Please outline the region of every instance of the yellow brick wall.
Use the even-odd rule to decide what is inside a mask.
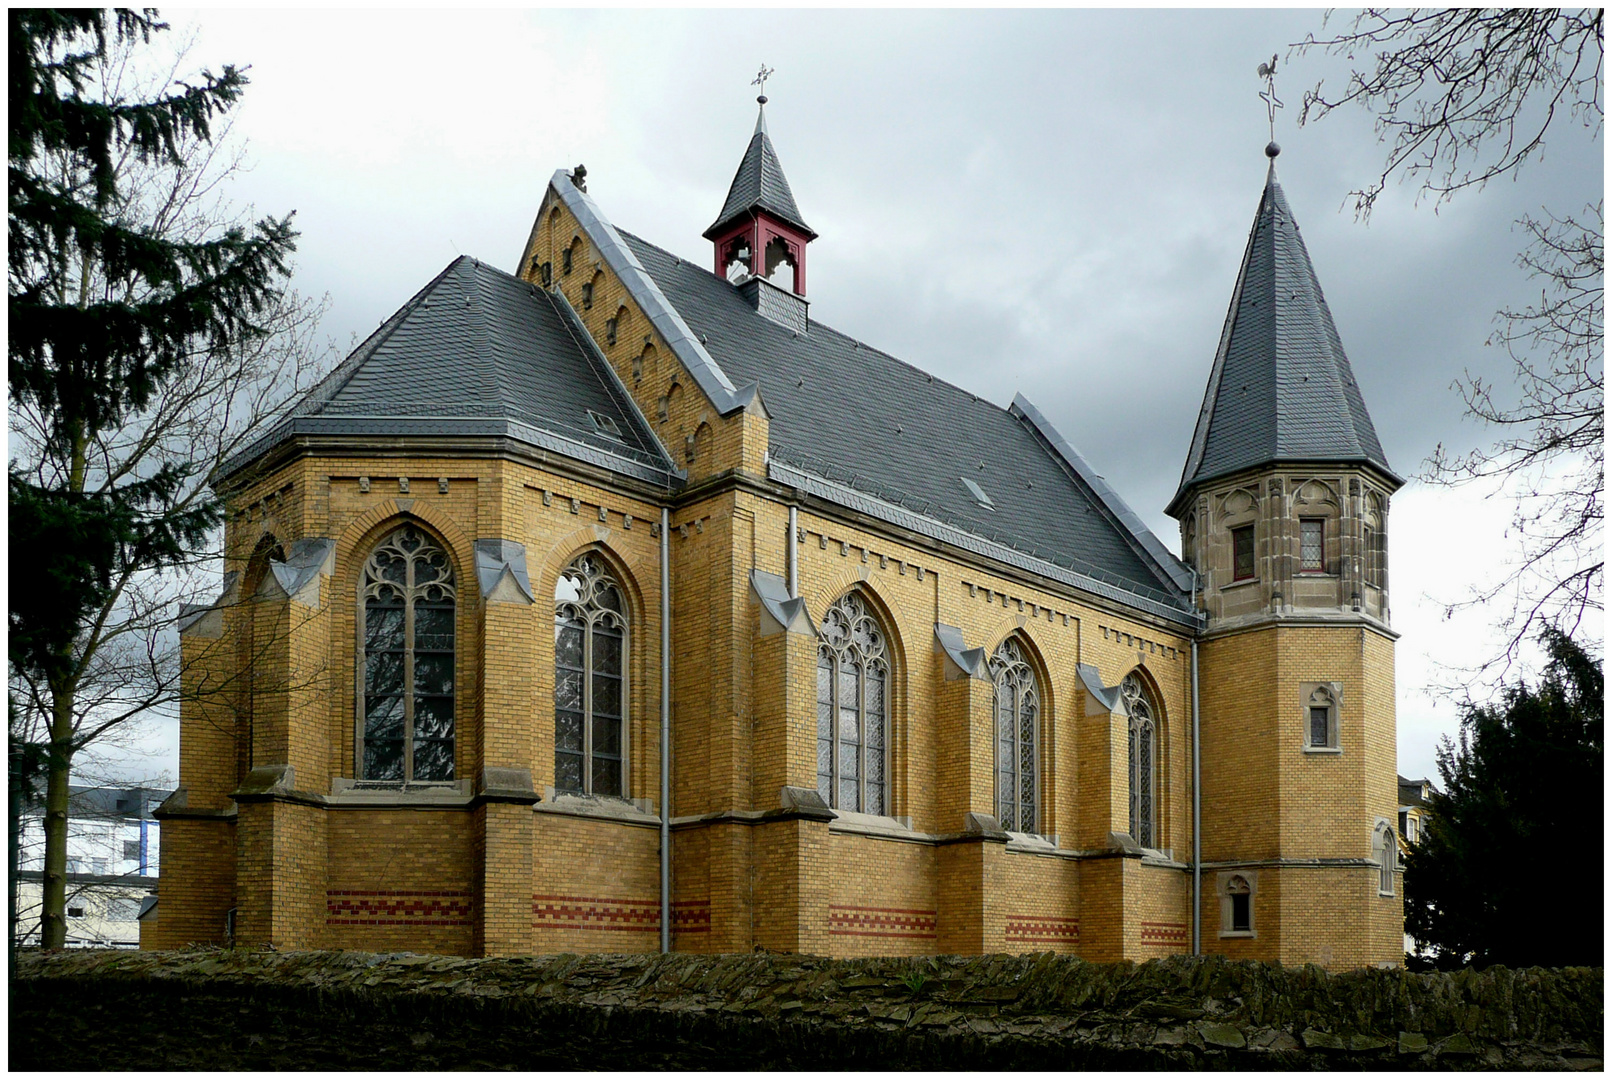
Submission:
[[[659,805],[659,500],[652,492],[501,459],[376,455],[299,459],[232,496],[225,563],[246,568],[263,539],[333,538],[336,552],[314,608],[279,599],[245,600],[225,614],[223,638],[186,637],[192,694],[182,711],[181,779],[196,806],[224,808],[246,765],[292,764],[298,789],[320,795],[355,772],[357,583],[370,548],[404,520],[427,528],[451,553],[458,592],[456,776],[474,780],[483,767],[528,769],[539,794],[553,784],[553,593],[561,570],[583,550],[596,551],[622,583],[628,610],[628,796]],[[846,590],[857,589],[885,627],[889,656],[889,811],[921,834],[956,835],[967,812],[996,815],[992,688],[980,680],[948,681],[933,629],[943,622],[989,653],[1012,634],[1036,669],[1040,693],[1039,830],[1066,852],[1100,853],[1129,826],[1125,719],[1091,714],[1076,665],[1093,664],[1107,687],[1136,671],[1157,699],[1157,844],[1184,862],[1191,854],[1189,638],[1175,625],[970,565],[927,543],[803,507],[799,512],[799,590],[814,621]],[[240,808],[232,871],[189,896],[194,926],[214,917],[225,880],[238,893],[243,929],[284,943],[486,952],[559,949],[649,950],[658,947],[658,835],[654,829],[515,808],[360,810],[253,803]],[[753,819],[681,823],[673,839],[676,948],[701,951],[926,952],[948,947],[1072,951],[1098,960],[1179,952],[1190,901],[1187,873],[1126,858],[1036,857],[991,843],[901,843],[840,832],[810,820],[755,824]],[[789,633],[762,638],[750,571],[786,574],[787,506],[753,484],[716,484],[719,471],[762,473],[766,423],[753,416],[714,424],[710,450],[671,516],[673,812],[681,817],[775,811],[781,786],[815,787],[815,638]],[[1372,816],[1395,808],[1392,641],[1358,627],[1289,626],[1215,637],[1202,643],[1206,860],[1367,857]],[[1340,894],[1373,886],[1364,906],[1333,910],[1287,871],[1265,873],[1256,899],[1259,939],[1218,944],[1218,898],[1205,874],[1205,947],[1297,958],[1320,947],[1278,933],[1294,919],[1355,919],[1328,939],[1340,963],[1397,957],[1398,898],[1376,898],[1372,870],[1340,870]],[[677,371],[664,347],[647,356],[607,342],[602,319],[627,303],[605,273],[583,318],[650,416]],[[524,543],[535,604],[482,601],[472,544],[482,537]],[[1301,683],[1342,682],[1342,755],[1303,754]],[[173,834],[178,868],[207,861],[203,832]],[[664,424],[692,424],[702,406],[692,387]],[[534,909],[523,926],[521,881],[529,878]],[[237,669],[243,658],[254,667],[250,694]]]
[[[833,956],[919,955],[937,953],[937,919],[936,848],[929,846],[841,833],[830,835],[828,933]]]

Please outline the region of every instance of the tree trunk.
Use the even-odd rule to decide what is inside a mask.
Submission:
[[[41,925],[41,946],[47,949],[63,948],[66,942],[66,848],[67,844],[73,708],[73,696],[70,690],[53,687],[50,744],[46,767],[47,777],[44,823],[45,841]]]

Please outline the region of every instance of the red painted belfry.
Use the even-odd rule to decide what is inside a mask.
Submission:
[[[715,272],[736,284],[751,277],[760,277],[803,298],[806,291],[805,248],[818,235],[803,220],[768,133],[765,114],[766,95],[758,95],[758,116],[753,136],[737,170],[718,218],[702,235],[714,243]],[[787,264],[792,273],[786,274],[781,268]]]

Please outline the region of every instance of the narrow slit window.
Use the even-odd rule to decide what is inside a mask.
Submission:
[[[1306,572],[1323,572],[1325,568],[1324,557],[1324,541],[1325,535],[1323,519],[1301,518],[1300,559],[1300,569]]]
[[[1249,580],[1255,578],[1255,558],[1254,527],[1250,525],[1231,529],[1233,552],[1233,577],[1235,581]]]
[[[1232,878],[1228,884],[1227,891],[1230,903],[1230,930],[1239,933],[1246,933],[1252,931],[1251,906],[1251,889],[1246,879],[1238,876]]]

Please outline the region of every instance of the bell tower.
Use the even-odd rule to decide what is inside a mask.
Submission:
[[[764,84],[771,71],[764,67],[755,81],[764,88],[758,98],[758,120],[717,221],[702,234],[714,244],[715,272],[737,285],[758,277],[803,299],[806,289],[806,247],[818,235],[803,220],[767,131]]]
[[[1183,559],[1196,572],[1199,602],[1207,617],[1200,648],[1204,948],[1242,957],[1348,966],[1402,961],[1403,914],[1393,855],[1397,804],[1394,669],[1387,556],[1389,500],[1403,482],[1388,465],[1274,164],[1280,148],[1269,144],[1269,172],[1237,278],[1179,488],[1166,510],[1181,523]]]

